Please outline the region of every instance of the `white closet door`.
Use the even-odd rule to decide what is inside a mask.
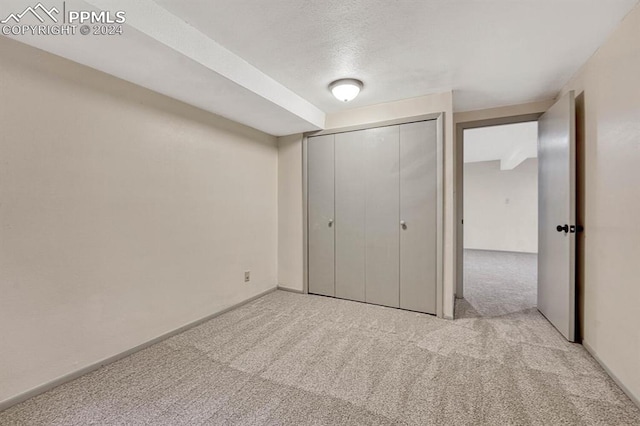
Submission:
[[[335,287],[334,224],[334,134],[325,136],[310,137],[308,141],[308,254],[309,261],[308,268],[309,292],[322,295],[335,296]]]
[[[406,124],[400,126],[400,288],[400,308],[436,314],[437,201],[437,120]]]
[[[389,126],[362,131],[366,139],[366,250],[366,302],[395,307],[399,307],[399,177],[399,126]]]
[[[365,175],[365,135],[363,131],[355,131],[335,135],[335,189],[336,239],[335,250],[336,260],[335,265],[336,297],[359,301],[365,301]]]

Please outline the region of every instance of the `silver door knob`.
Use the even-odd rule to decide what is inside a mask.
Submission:
[[[330,219],[328,223],[328,226],[331,227],[332,227],[333,223],[333,219]]]
[[[403,230],[406,230],[407,228],[406,222],[403,220],[404,221],[400,221],[400,224]]]

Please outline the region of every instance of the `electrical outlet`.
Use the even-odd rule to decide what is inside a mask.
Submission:
[[[244,276],[244,281],[246,282],[250,282],[250,271],[245,271]]]

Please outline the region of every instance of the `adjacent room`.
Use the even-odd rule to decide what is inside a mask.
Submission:
[[[459,206],[463,211],[464,270],[462,295],[458,294],[478,314],[486,316],[498,316],[535,308],[537,299],[538,203],[538,164],[537,160],[538,138],[538,121],[468,129],[464,131],[463,205]]]
[[[640,0],[342,1],[2,0],[0,10],[0,425],[640,425],[640,232],[633,225],[640,214]]]

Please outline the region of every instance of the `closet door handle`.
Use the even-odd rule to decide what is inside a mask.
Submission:
[[[334,219],[330,219],[328,223],[328,226],[331,227],[332,227],[334,221],[332,220]]]
[[[400,220],[400,224],[403,230],[406,230],[407,229],[407,225],[405,221],[403,219],[401,222]]]

